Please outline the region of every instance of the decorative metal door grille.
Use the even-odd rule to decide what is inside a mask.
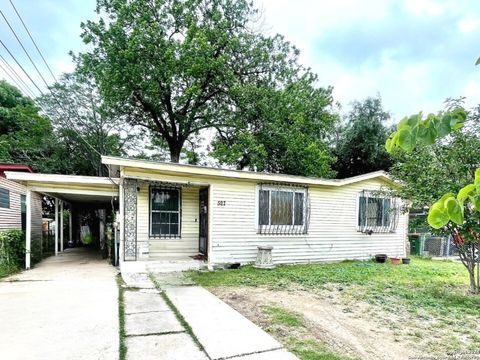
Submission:
[[[137,189],[138,185],[137,180],[125,178],[123,183],[124,193],[124,252],[125,260],[136,260],[137,256]]]

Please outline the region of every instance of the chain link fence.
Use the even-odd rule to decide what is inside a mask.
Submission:
[[[453,241],[452,236],[437,236],[427,233],[420,234],[409,234],[410,247],[410,251],[412,255],[426,256],[437,257],[447,257],[458,256],[458,251]]]

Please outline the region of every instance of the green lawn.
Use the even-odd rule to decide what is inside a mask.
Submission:
[[[432,260],[413,257],[410,265],[378,264],[372,261],[347,261],[335,263],[278,266],[272,270],[260,270],[248,265],[237,270],[219,270],[212,272],[191,272],[190,277],[197,283],[206,287],[252,287],[260,287],[272,290],[291,290],[300,289],[315,293],[326,293],[334,291],[339,295],[347,308],[355,305],[358,300],[369,304],[371,311],[369,316],[382,317],[383,325],[403,337],[407,346],[417,345],[419,349],[428,353],[444,353],[448,351],[470,351],[480,348],[480,326],[478,320],[480,316],[480,297],[468,293],[468,274],[462,264],[457,262]],[[295,338],[285,345],[302,359],[330,359],[319,355],[319,351],[311,348],[314,344]],[[285,326],[295,327],[299,320],[280,310],[267,308],[262,311],[269,315],[272,323],[284,322]],[[395,324],[390,318],[401,319]]]
[[[296,265],[287,265],[279,266],[272,270],[260,270],[248,265],[237,270],[221,270],[213,272],[197,272],[191,273],[191,278],[196,282],[207,287],[230,286],[265,286],[276,289],[287,289],[293,285],[309,289],[320,289],[329,284],[334,283],[343,287],[345,291],[352,290],[352,295],[372,303],[381,303],[388,302],[393,299],[400,300],[412,311],[427,307],[441,308],[447,311],[451,309],[471,314],[479,314],[480,304],[480,296],[468,295],[468,280],[467,273],[462,264],[449,261],[441,261],[413,258],[410,265],[403,265],[395,266],[388,264],[380,264],[370,261],[347,261],[339,263]]]

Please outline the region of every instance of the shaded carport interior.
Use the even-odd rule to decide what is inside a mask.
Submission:
[[[75,213],[80,214],[80,209],[105,209],[107,211],[112,211],[118,208],[118,190],[119,178],[86,176],[31,173],[5,172],[7,179],[21,183],[27,187],[26,194],[26,250],[25,267],[30,269],[31,259],[31,225],[32,221],[31,200],[31,194],[35,192],[54,199],[55,219],[55,255],[62,251],[64,242],[63,231],[57,231],[64,228],[62,212],[65,207],[69,207],[70,213],[68,228],[69,230],[69,242],[74,242],[74,240],[80,236],[80,226],[75,226],[75,222],[80,220],[75,218]],[[77,230],[72,232],[72,228]]]

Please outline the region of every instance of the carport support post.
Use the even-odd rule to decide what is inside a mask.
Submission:
[[[59,202],[57,198],[55,198],[55,256],[59,255],[58,254],[58,250],[59,226],[58,215],[59,217],[58,211],[59,213],[58,204],[59,206],[58,202]]]
[[[72,244],[73,244],[72,233],[72,206],[70,203],[69,210],[69,243]]]
[[[63,215],[64,205],[63,201],[60,201],[60,252],[63,252],[64,242],[64,217]]]
[[[31,224],[32,220],[31,209],[31,190],[27,187],[25,200],[26,202],[26,226],[25,237],[26,241],[25,248],[26,249],[25,256],[25,267],[26,269],[30,269],[31,265]]]

